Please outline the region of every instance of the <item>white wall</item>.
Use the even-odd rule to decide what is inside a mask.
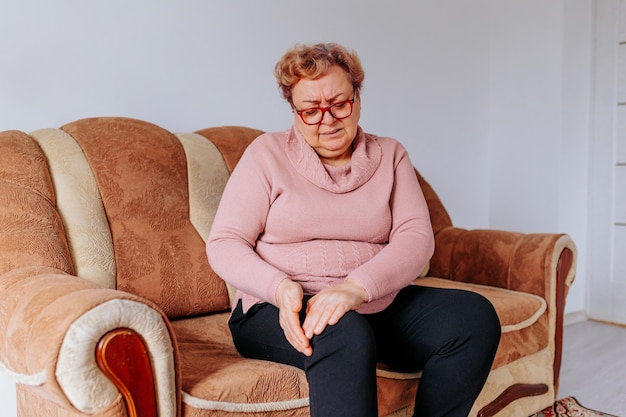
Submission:
[[[2,28],[0,78],[0,130],[17,129],[28,131],[43,127],[55,127],[85,116],[118,115],[142,118],[172,130],[194,130],[214,125],[241,124],[268,130],[286,129],[292,121],[288,106],[279,97],[272,72],[276,61],[294,42],[338,41],[358,50],[366,70],[362,125],[374,133],[395,136],[407,145],[416,164],[435,185],[458,224],[473,227],[487,224],[488,186],[486,169],[489,31],[488,1],[365,2],[323,0],[311,8],[289,0],[265,2],[233,0],[228,2],[143,0],[131,2],[31,1],[18,0],[3,6],[0,22]]]
[[[584,310],[586,195],[587,121],[591,0],[430,0],[426,1],[320,0],[312,7],[289,0],[256,1],[156,0],[114,1],[46,0],[3,0],[0,16],[0,130],[16,129],[28,132],[43,127],[55,127],[83,117],[117,115],[141,118],[173,131],[191,131],[211,126],[237,124],[268,130],[286,129],[291,122],[289,110],[279,97],[272,75],[274,62],[295,42],[337,41],[358,50],[366,70],[361,124],[367,131],[396,137],[406,145],[416,166],[434,186],[458,226],[469,228],[498,228],[528,232],[569,232],[582,250],[577,281],[568,300],[568,311]],[[14,410],[13,385],[0,375],[0,408]]]
[[[489,89],[489,166],[489,227],[518,230],[526,232],[565,232],[573,237],[579,251],[577,277],[567,300],[566,312],[585,311],[587,267],[587,215],[589,143],[590,139],[591,38],[593,9],[591,0],[543,1],[493,1],[491,3],[491,37]]]

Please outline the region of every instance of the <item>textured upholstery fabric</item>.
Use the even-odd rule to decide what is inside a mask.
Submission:
[[[41,389],[36,389],[28,388],[18,385],[17,392],[18,416],[23,417],[80,417],[85,415],[71,407],[61,406],[45,398],[45,392]],[[109,406],[94,413],[90,414],[90,417],[128,417],[122,397],[118,395],[113,403]]]
[[[130,119],[116,118],[96,118],[75,122],[63,127],[79,144],[91,166],[102,197],[113,240],[115,251],[118,289],[142,296],[156,303],[171,317],[185,316],[228,309],[229,303],[225,284],[213,272],[207,263],[203,240],[189,220],[189,194],[186,157],[182,146],[174,135],[154,125]]]
[[[445,279],[428,277],[415,280],[417,285],[433,287],[470,290],[481,294],[490,300],[497,312],[502,328],[502,336],[492,368],[495,369],[511,362],[521,357],[536,353],[548,346],[548,332],[546,308],[546,302],[540,297],[515,291],[475,284],[461,283]]]
[[[253,409],[260,403],[305,400],[304,406],[308,405],[308,387],[303,372],[295,368],[264,361],[243,359],[234,348],[227,324],[228,313],[173,322],[181,354],[181,371],[185,377],[183,381],[183,390],[187,395],[186,403],[209,408],[228,408],[229,403],[231,411],[241,411]]]
[[[2,225],[2,239],[0,239],[0,273],[23,267],[50,266],[73,274],[74,268],[69,253],[66,238],[61,220],[55,208],[55,197],[45,158],[41,150],[31,138],[22,132],[10,131],[0,133],[0,197],[0,221]],[[22,239],[26,235],[29,239]]]
[[[57,202],[57,210],[63,222],[77,275],[108,288],[116,288],[116,273],[112,239],[96,181],[81,149],[71,136],[59,129],[42,129],[31,133],[31,137],[36,140],[45,155],[51,175]]]
[[[206,242],[222,193],[229,177],[229,171],[221,154],[214,144],[202,136],[192,133],[181,133],[176,135],[183,146],[187,160],[189,188],[190,221],[204,240]],[[227,283],[229,298],[231,305],[236,290]]]
[[[20,416],[128,416],[121,396],[104,378],[93,360],[94,345],[110,328],[127,327],[136,330],[145,341],[156,378],[156,396],[161,416],[193,417],[238,416],[308,416],[308,388],[303,371],[289,366],[242,358],[233,346],[227,324],[230,289],[209,268],[204,247],[222,191],[242,152],[262,131],[243,127],[216,127],[175,135],[151,123],[125,118],[82,119],[57,129],[42,129],[28,134],[16,131],[0,132],[0,359],[0,371],[17,381]],[[557,329],[561,319],[563,299],[574,278],[576,247],[566,234],[528,234],[491,230],[467,230],[455,227],[431,185],[416,171],[429,207],[437,246],[426,277],[417,279],[415,284],[472,290],[481,293],[494,304],[504,331],[490,376],[472,411],[472,416],[514,384],[547,384],[546,393],[517,399],[496,415],[529,415],[554,402]],[[381,364],[377,373],[379,415],[409,416],[421,373],[402,374]],[[559,296],[556,272],[562,251],[573,252],[573,264],[562,278],[566,287]]]

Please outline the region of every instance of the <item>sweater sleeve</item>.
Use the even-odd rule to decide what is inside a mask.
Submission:
[[[258,162],[264,155],[253,155],[260,150],[251,144],[234,169],[222,195],[220,202],[207,242],[206,250],[209,262],[214,271],[224,280],[243,292],[276,305],[275,294],[277,286],[287,275],[259,257],[255,250],[257,238],[263,232],[270,205],[270,183],[268,174]]]
[[[389,238],[389,242],[384,249],[371,259],[353,271],[346,279],[354,279],[363,285],[369,295],[371,301],[390,295],[409,285],[418,276],[434,253],[434,238],[427,205],[412,164],[406,150],[400,146],[396,151],[397,159],[394,171],[394,184],[389,203],[392,215],[392,226]]]

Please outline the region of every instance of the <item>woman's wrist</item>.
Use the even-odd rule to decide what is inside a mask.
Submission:
[[[349,278],[345,280],[345,284],[349,285],[352,290],[361,299],[363,303],[365,303],[369,301],[369,294],[363,285],[358,281],[354,279]]]

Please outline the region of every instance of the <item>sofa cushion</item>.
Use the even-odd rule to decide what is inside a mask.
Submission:
[[[227,323],[228,313],[206,316],[174,321],[173,326],[180,350],[183,399],[186,408],[191,415],[198,416],[209,410],[225,416],[235,413],[274,410],[280,415],[307,416],[308,388],[304,372],[294,367],[263,361],[243,358],[235,349]],[[457,282],[433,277],[426,277],[415,280],[417,285],[468,290],[480,293],[491,301],[495,308],[502,324],[502,338],[493,366],[494,370],[524,356],[535,353],[547,346],[546,303],[542,298],[533,295],[497,288]],[[377,371],[379,408],[381,415],[397,410],[412,403],[419,381],[420,373],[409,374],[397,372],[380,364]]]
[[[308,403],[308,386],[304,373],[296,368],[271,362],[243,358],[234,347],[227,321],[230,314],[223,313],[207,316],[173,321],[172,325],[174,329],[180,353],[183,397],[183,402],[189,407],[206,410],[227,411],[237,413],[258,411],[307,409]]]
[[[62,127],[80,146],[95,178],[111,233],[115,260],[117,288],[146,298],[158,304],[170,318],[226,310],[230,305],[225,284],[211,269],[206,258],[204,240],[190,220],[190,203],[187,159],[183,145],[175,135],[151,123],[125,118],[94,118],[80,120]]]
[[[183,400],[186,416],[230,416],[251,413],[273,411],[272,416],[309,416],[308,405],[308,385],[303,370],[290,366],[266,361],[243,358],[234,347],[227,323],[229,313],[222,313],[208,316],[173,321],[172,325],[175,333],[180,354],[182,382]],[[404,374],[387,369],[382,365],[377,372],[378,380],[378,392],[379,414],[384,415],[412,404],[418,384],[420,373]]]
[[[24,267],[52,267],[73,274],[73,268],[61,220],[55,210],[55,197],[43,154],[35,142],[26,133],[15,131],[0,132],[0,222],[1,226],[0,251],[0,274]]]
[[[96,181],[83,152],[75,140],[67,133],[59,129],[46,128],[31,132],[30,135],[39,145],[46,158],[56,198],[56,208],[63,223],[76,275],[110,289],[116,289],[116,277],[114,253],[110,230]]]
[[[304,372],[296,368],[271,362],[243,358],[235,349],[227,323],[228,313],[206,316],[174,321],[173,326],[180,350],[183,399],[186,408],[193,415],[202,416],[208,409],[225,416],[234,413],[274,410],[281,415],[307,415],[308,397],[308,387]],[[546,304],[544,300],[536,296],[503,289],[456,282],[437,278],[428,277],[416,279],[418,285],[469,290],[480,293],[490,300],[496,309],[502,325],[502,338],[493,368],[501,367],[523,356],[537,352],[547,346],[546,313]],[[420,373],[409,374],[397,372],[380,364],[377,371],[379,412],[383,415],[411,404],[419,381]]]
[[[546,301],[542,298],[531,294],[494,287],[453,281],[445,279],[429,277],[415,279],[415,284],[424,286],[467,290],[479,293],[488,299],[493,305],[500,320],[502,331],[501,339],[492,368],[495,369],[528,355],[536,353],[549,345]]]

